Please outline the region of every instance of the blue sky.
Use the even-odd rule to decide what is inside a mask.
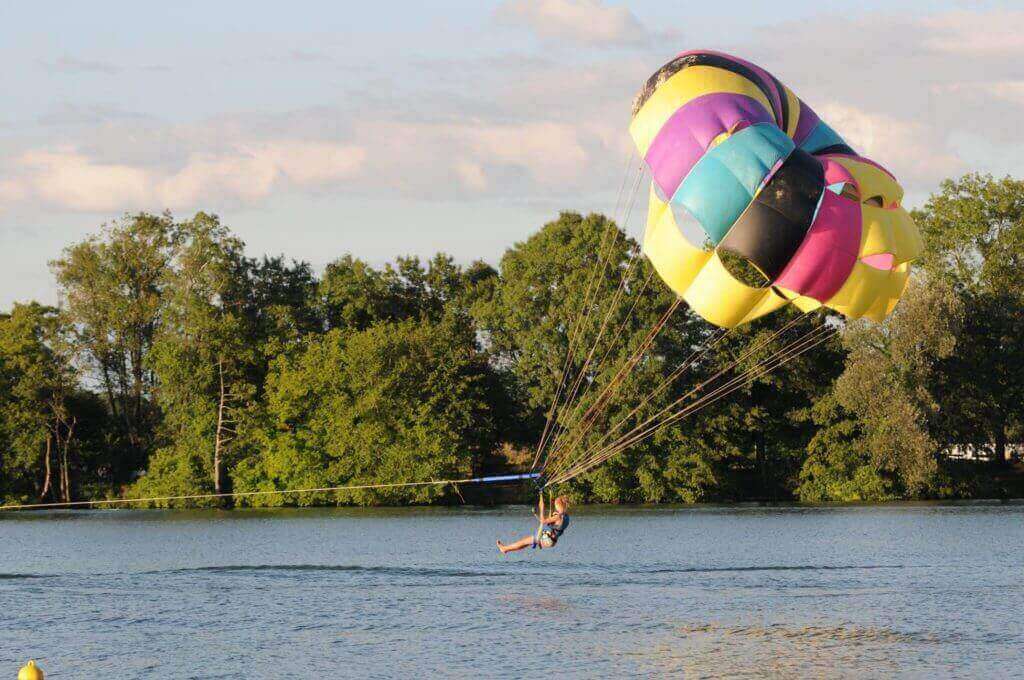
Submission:
[[[28,297],[54,302],[57,294],[46,265],[61,249],[126,211],[216,212],[248,243],[251,254],[282,253],[321,265],[347,251],[378,263],[402,254],[451,253],[463,262],[480,257],[496,262],[506,247],[525,237],[562,208],[611,212],[630,144],[626,132],[630,101],[642,80],[677,51],[703,46],[731,51],[769,68],[860,149],[894,170],[907,187],[909,202],[920,203],[943,177],[973,169],[1024,176],[1019,126],[1024,110],[1024,13],[1005,3],[862,1],[833,12],[822,2],[615,2],[600,0],[544,0],[396,2],[177,2],[8,3],[0,12],[0,86],[6,105],[0,113],[0,309]]]

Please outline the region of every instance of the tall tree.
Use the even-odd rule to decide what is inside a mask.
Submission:
[[[492,268],[481,262],[475,262],[465,271],[448,255],[439,252],[425,266],[417,257],[400,257],[378,270],[348,254],[328,264],[317,290],[317,303],[327,327],[349,330],[364,330],[376,323],[416,319],[439,320],[447,310],[457,308],[465,312],[474,301],[488,292],[490,283],[498,276]]]
[[[883,324],[851,321],[843,339],[849,354],[843,373],[836,382],[830,412],[832,419],[811,443],[811,456],[805,464],[801,495],[810,500],[857,500],[861,495],[876,500],[894,490],[903,496],[920,497],[938,494],[940,481],[939,455],[942,447],[936,433],[941,432],[946,414],[942,404],[943,395],[936,387],[941,364],[958,350],[958,333],[963,316],[963,307],[949,285],[922,275],[912,278],[899,306]],[[882,476],[869,475],[863,468],[867,464]],[[857,479],[845,479],[836,465]],[[823,497],[834,492],[838,497]]]
[[[334,485],[410,482],[468,476],[495,442],[495,428],[489,405],[492,382],[487,362],[476,348],[473,327],[464,316],[447,315],[439,321],[419,320],[379,323],[366,330],[346,333],[336,329],[309,341],[307,350],[295,356],[281,356],[274,364],[267,390],[266,426],[254,455],[240,462],[233,471],[235,488],[244,491],[321,487]],[[428,502],[451,491],[441,485],[354,492],[345,495],[309,494],[303,497],[259,496],[245,501],[256,504],[323,503]]]
[[[68,339],[70,331],[65,318],[58,310],[34,304],[16,305],[10,314],[0,318],[0,472],[0,493],[25,498],[68,501],[72,499],[72,457],[76,451],[76,430],[78,415],[73,399],[78,387],[78,377]]]
[[[369,264],[350,255],[344,256],[328,264],[319,283],[317,291],[317,305],[320,309],[327,328],[364,329],[376,322],[400,318],[400,305],[383,273],[373,268]]]
[[[1007,444],[1012,434],[1024,427],[1024,346],[1019,339],[1024,336],[1024,181],[970,173],[958,179],[944,181],[939,190],[915,216],[928,242],[924,264],[932,278],[949,284],[966,309],[956,353],[948,355],[943,366],[945,405],[946,443],[974,445],[989,450],[995,466],[1002,466],[1007,458]]]
[[[173,255],[161,281],[162,299],[161,323],[155,335],[147,366],[156,378],[155,397],[162,414],[161,432],[163,444],[150,459],[147,474],[135,485],[139,495],[174,495],[226,491],[226,469],[240,414],[255,394],[255,386],[248,380],[259,351],[247,329],[245,311],[240,301],[227,296],[237,285],[236,277],[244,260],[242,243],[214,216],[199,212],[190,220],[178,224]]]
[[[262,385],[270,361],[280,354],[297,348],[306,335],[323,331],[323,325],[313,300],[317,283],[311,267],[307,262],[286,262],[284,257],[264,257],[259,259],[237,258],[235,272],[231,278],[230,287],[223,295],[225,305],[239,310],[245,317],[246,335],[262,356],[253,368],[252,383]]]
[[[151,400],[154,377],[146,365],[162,312],[162,286],[175,247],[177,230],[170,216],[140,213],[106,226],[102,233],[66,249],[62,257],[51,263],[69,318],[78,331],[77,344],[105,395],[110,411],[119,424],[130,467],[141,469],[152,442],[155,418]]]

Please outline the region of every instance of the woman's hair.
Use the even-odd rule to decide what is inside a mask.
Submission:
[[[565,496],[560,496],[554,499],[554,503],[556,506],[561,505],[566,508],[570,506],[569,499]]]

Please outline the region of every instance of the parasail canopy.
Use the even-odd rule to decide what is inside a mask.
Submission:
[[[652,176],[649,211],[643,250],[662,279],[700,315],[716,325],[732,328],[792,303],[805,312],[823,305],[852,318],[884,319],[895,307],[908,281],[911,262],[919,256],[923,242],[909,214],[902,206],[903,190],[891,173],[873,161],[859,155],[809,107],[766,70],[741,59],[709,50],[682,53],[650,77],[634,101],[630,133]],[[692,243],[681,228],[689,224],[698,227],[702,243]]]

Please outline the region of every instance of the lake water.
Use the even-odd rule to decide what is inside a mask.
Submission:
[[[510,539],[530,529],[529,509],[298,510],[226,512],[113,511],[0,514],[0,679],[13,678],[24,661],[34,656],[50,678],[306,678],[651,677],[1024,677],[1024,505],[779,508],[581,509],[556,549],[500,556],[494,538]]]

